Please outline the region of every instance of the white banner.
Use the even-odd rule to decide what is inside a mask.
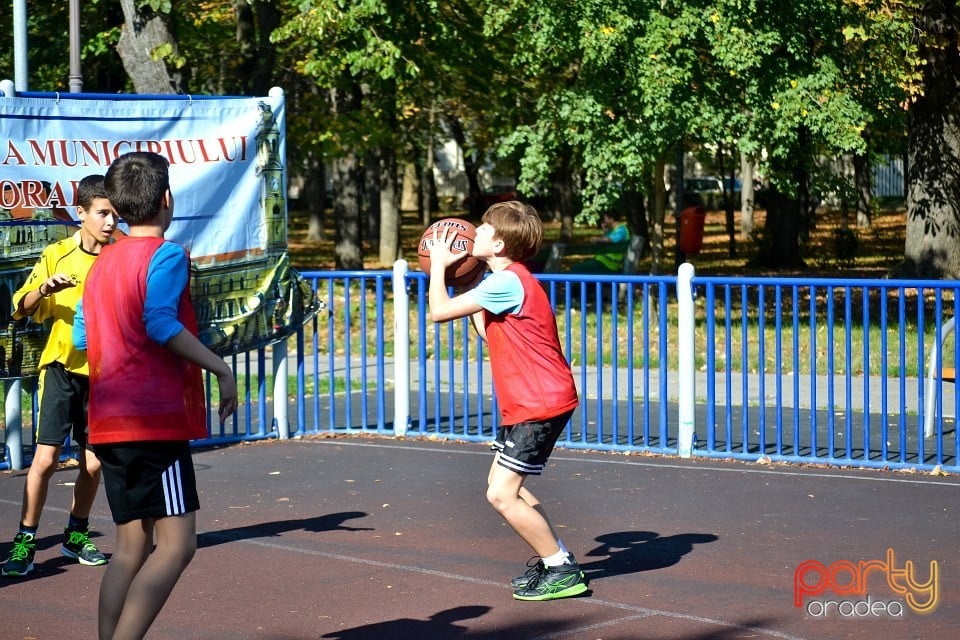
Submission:
[[[237,256],[266,251],[267,235],[259,207],[262,184],[258,162],[258,134],[262,136],[263,107],[267,106],[279,133],[276,156],[281,165],[285,157],[284,126],[285,114],[283,97],[178,99],[166,100],[100,100],[72,99],[67,95],[55,98],[0,98],[0,208],[22,212],[40,208],[65,211],[75,220],[74,189],[78,181],[88,174],[103,174],[116,156],[131,151],[155,151],[170,161],[171,188],[175,199],[175,218],[166,237],[184,245],[199,262],[206,256]]]
[[[10,299],[46,245],[73,232],[76,225],[75,188],[85,175],[105,174],[114,158],[131,151],[153,151],[169,159],[175,216],[166,237],[189,249],[194,267],[192,290],[201,339],[217,353],[228,354],[260,347],[285,338],[321,307],[312,290],[290,267],[287,254],[285,144],[285,110],[282,92],[274,91],[269,97],[237,98],[173,96],[169,99],[46,94],[0,98],[0,379],[33,375],[46,337],[46,328],[24,321],[13,321]]]

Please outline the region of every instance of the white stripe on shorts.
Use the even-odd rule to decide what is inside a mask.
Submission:
[[[505,455],[501,449],[499,454],[498,463],[502,466],[518,473],[533,475],[541,475],[545,464],[533,464],[524,462],[510,456]]]
[[[167,469],[163,472],[161,477],[165,501],[166,516],[180,515],[186,512],[186,507],[184,502],[182,480],[179,459]]]

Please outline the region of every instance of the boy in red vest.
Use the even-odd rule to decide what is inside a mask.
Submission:
[[[541,285],[522,263],[536,253],[542,240],[542,225],[535,208],[515,200],[491,205],[476,230],[472,256],[484,261],[492,273],[474,288],[450,298],[445,280],[445,269],[466,256],[466,252],[452,253],[453,234],[435,232],[431,250],[431,266],[428,298],[431,319],[436,323],[470,316],[479,335],[488,343],[494,388],[503,418],[493,447],[496,452],[488,476],[487,501],[540,558],[526,572],[510,581],[515,600],[549,600],[574,596],[587,592],[586,579],[578,564],[557,537],[541,503],[523,484],[530,475],[540,475],[556,441],[578,405],[578,396],[568,362],[562,353],[554,312]]]
[[[174,203],[169,186],[168,163],[160,154],[135,151],[116,158],[104,177],[106,190],[122,219],[129,225],[129,235],[106,248],[90,272],[74,328],[74,343],[87,349],[90,373],[89,439],[101,461],[105,490],[116,527],[116,548],[101,583],[98,615],[100,640],[143,638],[197,549],[196,514],[199,502],[189,440],[207,437],[205,399],[201,368],[216,374],[220,392],[219,420],[223,421],[237,408],[236,382],[228,365],[200,342],[189,292],[190,258],[183,246],[163,239],[172,219]]]

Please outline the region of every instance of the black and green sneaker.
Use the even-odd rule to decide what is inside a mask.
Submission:
[[[528,601],[541,601],[565,598],[580,595],[587,591],[586,579],[578,564],[571,558],[567,563],[554,567],[546,567],[540,572],[532,577],[526,586],[516,589],[513,595],[514,599]]]
[[[541,572],[545,571],[545,566],[539,556],[533,556],[527,563],[528,568],[523,574],[516,577],[511,580],[511,588],[518,589],[527,586],[534,577],[538,576]]]
[[[66,557],[77,560],[80,564],[88,566],[99,566],[107,563],[106,557],[90,540],[88,531],[71,529],[69,527],[64,529],[65,540],[61,548],[61,554]]]
[[[14,539],[12,548],[9,556],[7,560],[0,569],[0,575],[12,577],[19,577],[26,576],[34,567],[33,563],[36,547],[35,535],[31,533],[18,532]]]

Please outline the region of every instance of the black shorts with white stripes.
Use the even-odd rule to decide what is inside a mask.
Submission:
[[[115,524],[122,524],[133,520],[149,518],[160,518],[185,514],[199,509],[199,501],[193,464],[189,444],[185,441],[155,441],[146,442],[94,445],[94,450],[101,462],[105,491]]]
[[[517,473],[531,475],[540,475],[552,451],[559,436],[568,423],[573,412],[571,411],[541,422],[527,422],[499,427],[496,439],[490,448],[499,453],[498,464]]]

